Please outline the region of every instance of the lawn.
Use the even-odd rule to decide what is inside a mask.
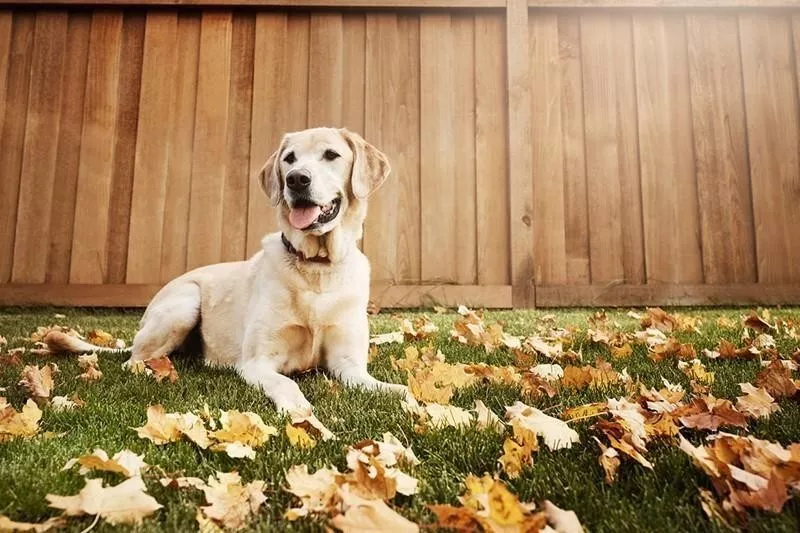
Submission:
[[[435,520],[427,504],[457,504],[468,474],[496,473],[523,502],[549,500],[562,508],[575,511],[587,531],[721,531],[702,511],[698,490],[712,489],[711,481],[670,438],[650,442],[646,456],[653,465],[652,471],[623,456],[615,484],[607,484],[598,458],[600,451],[592,436],[599,436],[592,418],[571,423],[581,440],[570,449],[550,450],[542,444],[518,479],[509,479],[498,464],[507,435],[474,427],[430,429],[420,434],[412,417],[405,413],[396,397],[342,387],[316,371],[296,378],[319,418],[338,438],[305,450],[291,445],[283,430],[286,424],[263,394],[245,384],[233,371],[205,368],[196,354],[177,354],[171,357],[180,376],[176,383],[158,382],[146,375],[134,375],[121,367],[126,355],[100,356],[101,379],[90,383],[79,380],[75,356],[24,356],[24,364],[56,362],[59,368],[53,395],[78,395],[87,405],[72,411],[56,412],[49,406],[42,407],[41,431],[57,434],[0,443],[0,513],[18,521],[40,521],[58,514],[44,499],[47,494],[75,495],[85,484],[77,469],[61,471],[67,461],[99,447],[112,454],[126,448],[143,455],[152,468],[144,477],[149,493],[164,506],[137,528],[143,531],[195,531],[195,514],[203,493],[162,487],[157,479],[167,473],[205,478],[216,472],[239,471],[244,481],[265,480],[267,500],[250,525],[258,531],[324,531],[324,516],[289,522],[282,516],[297,500],[284,490],[286,472],[292,465],[306,464],[311,471],[328,466],[346,469],[344,448],[363,439],[378,438],[388,431],[414,450],[421,463],[409,472],[421,482],[416,496],[397,495],[389,504],[403,516],[422,525]],[[148,405],[161,403],[169,413],[201,409],[206,403],[214,409],[253,411],[280,432],[261,448],[254,460],[234,458],[199,448],[187,439],[161,446],[138,437],[133,428],[144,425]],[[645,344],[634,343],[631,356],[617,360],[605,344],[590,341],[585,334],[593,311],[583,310],[486,312],[485,322],[501,321],[506,333],[527,337],[541,328],[577,326],[571,346],[590,365],[600,356],[648,387],[662,388],[662,377],[691,391],[690,378],[679,369],[673,356],[654,363]],[[753,382],[762,368],[758,359],[707,359],[702,349],[716,349],[723,338],[741,347],[743,309],[682,309],[677,312],[702,319],[697,331],[674,332],[676,340],[692,345],[709,372],[716,373],[709,392],[736,402],[741,382]],[[27,339],[36,327],[56,323],[86,331],[98,328],[131,343],[140,311],[57,309],[37,310],[9,309],[0,311],[0,334],[9,340],[7,348],[32,345]],[[520,400],[558,418],[566,408],[623,396],[626,388],[619,384],[576,390],[559,386],[554,397],[524,395],[518,385],[480,384],[456,390],[450,403],[470,410],[479,399],[502,418],[507,407]],[[489,353],[482,347],[462,344],[449,337],[456,314],[452,310],[444,314],[426,313],[440,330],[429,340],[380,345],[370,365],[372,374],[385,381],[406,382],[406,373],[392,366],[392,359],[403,358],[405,348],[433,343],[451,362],[515,365],[515,355],[504,345]],[[800,407],[797,397],[779,400],[781,410],[766,419],[748,419],[746,433],[787,446],[800,440]],[[749,511],[748,531],[800,531],[800,498],[794,497],[785,504],[781,513]],[[22,366],[0,363],[0,394],[18,409],[27,401],[27,391],[18,384]],[[608,310],[608,322],[629,333],[643,329],[625,310]],[[397,317],[385,312],[371,318],[373,334],[398,330]],[[786,359],[798,348],[798,340],[783,330],[775,334],[778,352]],[[800,309],[768,309],[772,321],[800,322]],[[92,525],[93,516],[70,518],[65,530],[80,531]],[[680,432],[698,446],[710,432],[683,428]],[[115,473],[90,474],[113,484],[121,480]],[[101,520],[94,531],[116,529]],[[413,318],[421,313],[401,312],[400,316]]]

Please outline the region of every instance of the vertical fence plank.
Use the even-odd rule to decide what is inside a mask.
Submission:
[[[790,19],[778,13],[741,13],[739,19],[744,86],[755,224],[759,282],[790,283],[800,281],[800,208],[800,165],[798,161],[798,97],[793,58]]]
[[[477,283],[483,285],[501,285],[510,283],[510,266],[509,257],[510,245],[508,212],[509,208],[509,190],[507,156],[508,147],[506,75],[505,62],[496,59],[505,56],[505,28],[502,16],[477,14],[475,18],[475,111],[476,115],[475,138],[476,168],[476,215]]]
[[[566,283],[566,264],[564,174],[563,139],[562,131],[561,72],[559,54],[558,20],[556,14],[535,12],[529,16],[529,37],[531,89],[531,119],[533,203],[534,251],[535,258],[534,279],[536,284],[559,285]]]
[[[337,126],[342,122],[343,80],[343,29],[342,14],[322,12],[310,14],[309,53],[309,79],[308,110],[308,127],[323,126]]]
[[[342,28],[343,34],[343,55],[342,104],[341,126],[361,134],[364,130],[364,118],[365,106],[364,102],[365,88],[366,34],[366,20],[364,14],[354,13],[343,14]],[[340,124],[329,124],[337,127]]]
[[[35,19],[35,14],[27,13],[14,13],[8,57],[7,80],[5,85],[4,112],[2,126],[0,133],[0,177],[0,212],[4,214],[0,219],[0,283],[7,283],[11,278],[16,227],[18,199],[28,101]]]
[[[113,163],[113,172],[107,241],[107,263],[106,282],[115,284],[124,283],[126,278],[131,206],[138,126],[144,34],[146,21],[143,13],[131,12],[124,16],[120,58],[119,90]],[[151,256],[153,261],[157,260],[157,256]]]
[[[691,89],[691,100],[699,207],[701,227],[704,280],[708,284],[751,283],[756,281],[754,232],[742,86],[742,70],[739,49],[737,16],[728,14],[693,14],[687,14],[687,28]]]
[[[160,259],[162,251],[162,230],[167,205],[165,201],[167,182],[171,177],[168,173],[168,162],[174,150],[170,142],[171,132],[177,127],[185,127],[175,123],[173,115],[178,43],[178,17],[176,12],[156,11],[147,14],[144,44],[138,127],[135,157],[127,264],[127,283],[158,283],[160,279]]]
[[[183,13],[178,16],[177,39],[177,64],[171,103],[173,125],[170,129],[170,144],[172,148],[167,161],[165,199],[165,205],[170,207],[163,213],[161,249],[160,258],[156,256],[151,259],[160,264],[160,282],[165,283],[183,273],[186,269],[188,238],[189,208],[191,192],[192,153],[195,125],[196,90],[198,69],[201,16],[197,13]]]
[[[426,280],[452,283],[458,279],[457,269],[459,238],[457,223],[457,206],[455,166],[456,155],[453,148],[455,144],[455,85],[453,31],[450,14],[425,14],[420,18],[420,84],[426,89],[421,92],[421,144],[420,159],[426,163],[421,166],[421,205],[422,223],[421,276]]]
[[[229,101],[227,143],[227,159],[222,222],[225,234],[223,238],[221,256],[223,261],[234,261],[244,259],[246,254],[248,189],[252,178],[249,172],[251,142],[250,138],[254,50],[254,16],[247,13],[239,13],[233,17],[230,92]]]
[[[638,167],[637,125],[632,51],[631,22],[627,16],[593,13],[581,15],[581,45],[584,91],[587,178],[589,185],[589,202],[591,277],[594,283],[622,281],[631,284],[645,283],[645,275],[642,232],[641,194]]]
[[[583,83],[581,67],[580,34],[579,20],[577,15],[568,13],[558,13],[559,54],[561,70],[561,101],[562,147],[564,159],[564,183],[563,190],[564,198],[566,273],[566,282],[572,284],[588,284],[590,279],[589,230],[584,128]]]
[[[114,165],[114,149],[117,126],[118,89],[123,21],[122,13],[117,12],[94,12],[92,17],[81,142],[69,283],[82,283],[99,284],[104,282],[107,269],[107,241],[112,180]]]
[[[222,204],[224,196],[226,136],[228,125],[228,101],[230,94],[230,82],[232,15],[228,12],[204,12],[202,16],[197,87],[196,115],[193,156],[187,260],[187,268],[191,269],[204,265],[220,262],[222,245]]]
[[[47,260],[46,281],[50,283],[63,284],[69,281],[70,264],[79,162],[86,82],[87,63],[91,25],[91,15],[83,12],[70,13],[64,62],[65,66],[60,111],[61,118],[55,168],[57,185],[52,205],[52,213],[50,219],[50,240]]]
[[[400,80],[399,62],[391,60],[399,47],[397,16],[393,14],[368,14],[366,19],[365,116],[364,134],[366,139],[386,154],[393,168],[392,174],[383,187],[371,197],[369,215],[365,223],[364,252],[371,260],[372,280],[380,282],[393,282],[398,278],[397,263],[399,252],[395,246],[399,224],[398,218],[398,192],[401,187],[394,157],[397,148],[394,129]]]
[[[648,283],[702,283],[703,276],[700,241],[697,189],[695,175],[685,25],[683,15],[657,14],[637,14],[633,19],[640,157],[646,258]]]
[[[415,15],[399,15],[397,22],[399,61],[396,99],[397,107],[394,111],[394,140],[390,146],[394,175],[393,179],[397,185],[397,203],[395,210],[397,216],[396,251],[396,281],[402,283],[414,283],[421,279],[421,258],[420,145],[420,28],[419,17]]]
[[[275,209],[271,207],[255,177],[273,151],[278,148],[283,133],[304,128],[307,123],[309,21],[308,15],[298,14],[258,13],[256,20],[256,29],[254,59],[254,83],[252,109],[250,163],[250,188],[248,206],[248,241],[247,254],[251,254],[260,249],[260,243],[265,234],[277,228]]]
[[[506,42],[508,73],[508,119],[509,137],[508,156],[510,205],[509,215],[511,246],[512,303],[515,308],[535,306],[535,294],[533,282],[534,254],[534,229],[532,225],[533,206],[531,112],[531,90],[528,9],[526,0],[509,0],[506,13]]]
[[[460,284],[475,284],[477,279],[476,181],[475,130],[475,59],[474,14],[456,14],[451,17],[454,57],[453,82],[455,87],[454,110],[454,143],[449,149],[456,156],[454,162],[454,176],[455,186],[452,194],[455,205],[456,234],[454,238],[456,257],[456,281]]]
[[[65,11],[42,11],[37,14],[34,35],[28,102],[28,110],[23,149],[12,277],[12,282],[23,283],[45,283],[47,262],[43,257],[42,251],[50,241],[50,219],[55,187],[56,161],[60,122],[60,108],[68,16]]]

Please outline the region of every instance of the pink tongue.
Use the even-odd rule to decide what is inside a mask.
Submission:
[[[312,206],[314,207],[294,208],[290,210],[289,217],[290,224],[296,229],[304,229],[316,221],[320,214],[321,210],[319,206]]]

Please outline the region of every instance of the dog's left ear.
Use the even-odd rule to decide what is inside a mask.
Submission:
[[[361,136],[343,128],[340,133],[349,145],[354,155],[351,177],[351,184],[353,193],[356,198],[365,199],[378,189],[388,177],[391,170],[386,156],[373,146],[365,141]]]
[[[279,147],[268,159],[264,166],[258,173],[257,178],[262,189],[268,197],[273,206],[279,206],[282,196],[282,183],[279,157],[284,147],[286,137],[284,136]]]

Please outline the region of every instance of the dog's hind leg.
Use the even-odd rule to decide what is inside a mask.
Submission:
[[[179,347],[197,324],[200,317],[201,294],[200,287],[192,281],[178,279],[165,286],[149,305],[142,319],[140,329],[133,340],[132,353],[129,362],[142,361],[167,355]]]

